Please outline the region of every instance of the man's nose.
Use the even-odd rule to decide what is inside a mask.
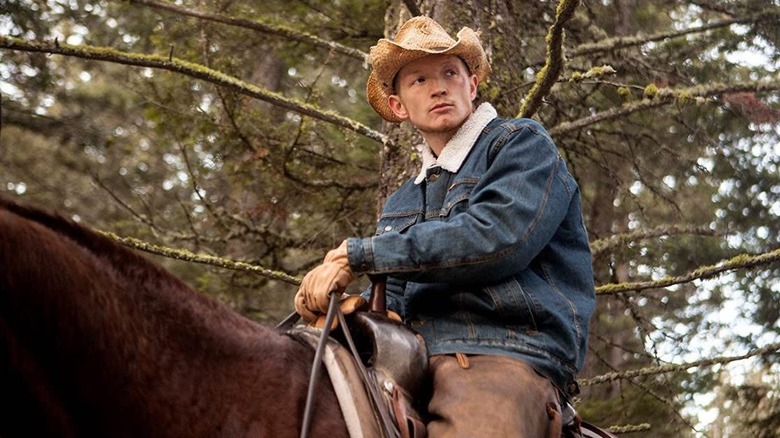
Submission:
[[[443,81],[437,80],[432,80],[431,83],[432,91],[431,93],[433,97],[435,97],[442,96],[447,94],[447,90],[445,86],[444,85]]]

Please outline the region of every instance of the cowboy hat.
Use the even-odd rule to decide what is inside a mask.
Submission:
[[[478,77],[478,82],[483,81],[491,71],[487,57],[479,39],[479,32],[464,26],[457,34],[457,41],[450,36],[437,22],[428,17],[420,16],[406,21],[398,30],[395,41],[383,38],[370,48],[369,59],[372,69],[367,82],[367,99],[376,112],[384,119],[391,122],[398,123],[402,121],[393,113],[388,104],[388,97],[396,93],[393,89],[393,79],[400,69],[411,62],[432,54],[446,54],[459,56],[466,64],[470,72]]]

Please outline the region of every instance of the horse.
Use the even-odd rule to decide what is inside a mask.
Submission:
[[[58,437],[263,437],[290,438],[301,437],[315,352],[310,344],[281,330],[269,328],[247,318],[214,299],[201,294],[141,254],[62,216],[0,198],[0,438],[37,436]],[[329,378],[316,379],[307,432],[309,437],[346,438],[350,436],[334,387]],[[565,429],[562,438],[614,438],[613,434],[578,419],[578,427]]]
[[[241,315],[216,300],[199,293],[145,257],[73,221],[46,211],[0,199],[0,436],[7,438],[22,436],[81,437],[181,437],[248,436],[290,438],[300,436],[314,349],[280,331],[264,326]],[[349,437],[331,381],[318,378],[309,436],[335,438]]]

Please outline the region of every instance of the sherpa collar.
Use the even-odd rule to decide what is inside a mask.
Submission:
[[[497,116],[496,110],[488,103],[482,103],[469,117],[445,146],[438,159],[433,153],[429,146],[425,143],[421,144],[422,152],[422,167],[420,172],[415,180],[415,184],[419,184],[426,178],[426,170],[431,167],[438,165],[443,169],[453,173],[457,172],[479,136],[484,128]]]

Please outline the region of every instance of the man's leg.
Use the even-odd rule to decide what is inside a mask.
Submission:
[[[551,382],[537,373],[524,362],[506,357],[478,355],[473,356],[437,355],[429,358],[433,382],[433,395],[428,407],[430,421],[427,426],[428,438],[497,438],[560,438],[561,419],[558,393]]]

